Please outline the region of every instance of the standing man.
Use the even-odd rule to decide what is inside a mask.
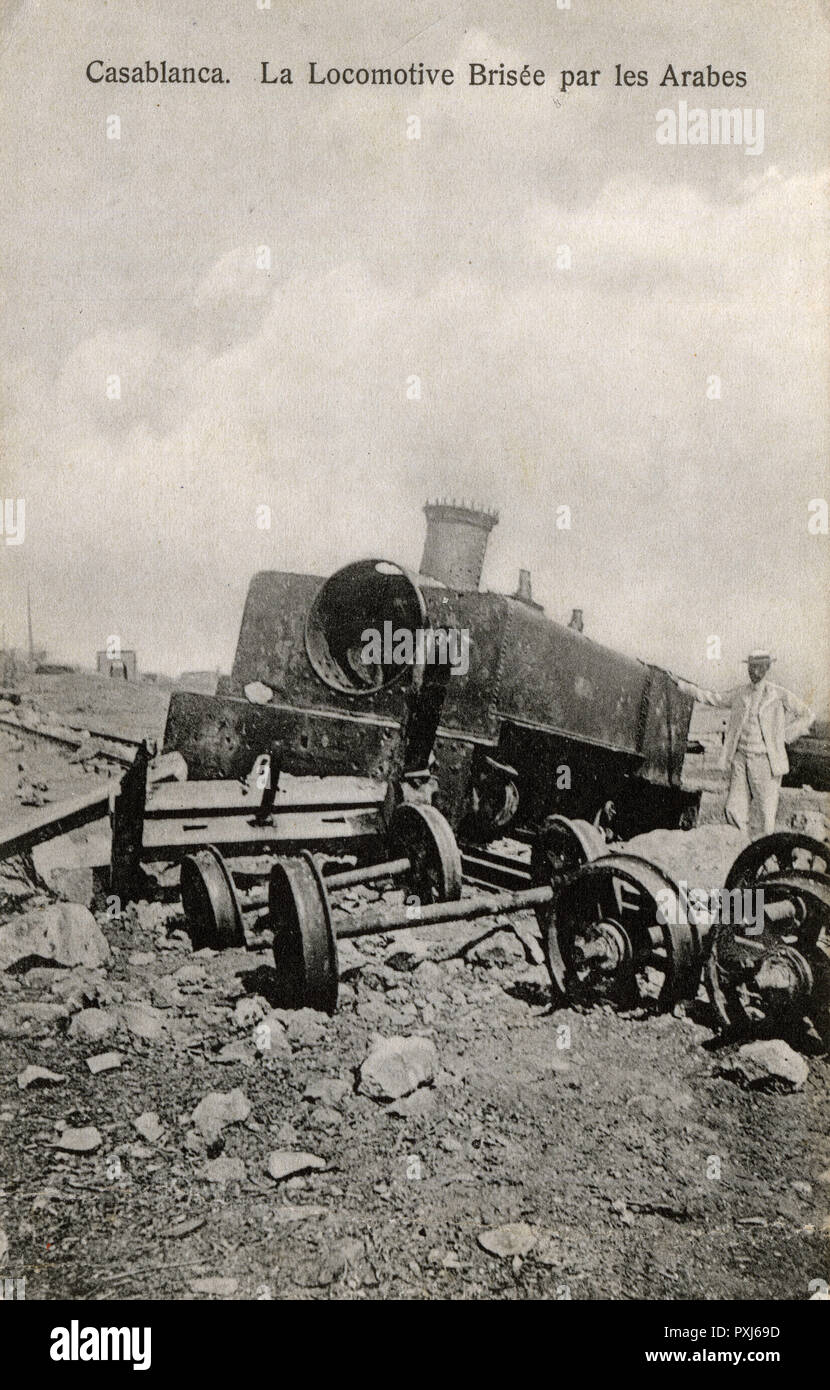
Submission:
[[[785,744],[807,731],[815,718],[814,712],[792,692],[767,680],[767,674],[774,659],[767,650],[755,650],[747,658],[749,682],[723,694],[704,689],[674,676],[679,688],[703,704],[731,710],[719,765],[725,770],[731,766],[731,779],[725,810],[726,821],[748,834],[750,799],[760,812],[764,835],[773,833],[782,776],[790,769]]]

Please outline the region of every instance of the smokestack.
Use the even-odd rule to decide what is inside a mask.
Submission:
[[[531,577],[530,571],[526,569],[520,569],[518,586],[513,596],[518,600],[527,604],[533,604]]]
[[[424,510],[427,520],[427,530],[420,569],[421,573],[452,588],[477,590],[479,586],[490,531],[498,522],[498,514],[444,499],[425,504]]]

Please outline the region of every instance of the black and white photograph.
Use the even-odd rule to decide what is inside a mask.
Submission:
[[[445,9],[428,0],[2,0],[0,7],[0,1283],[2,1303],[54,1305],[42,1353],[47,1374],[95,1360],[163,1370],[149,1332],[161,1305],[203,1304],[219,1329],[247,1302],[546,1302],[651,1305],[655,1331],[630,1334],[635,1361],[788,1365],[777,1307],[830,1299],[830,712],[828,507],[830,12],[824,0],[463,0]]]

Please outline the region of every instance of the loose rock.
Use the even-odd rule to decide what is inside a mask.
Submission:
[[[270,1154],[267,1161],[266,1170],[277,1182],[308,1171],[326,1169],[326,1160],[312,1153],[277,1150]]]
[[[736,1081],[746,1089],[787,1092],[800,1091],[803,1087],[809,1074],[808,1063],[785,1042],[779,1039],[754,1041],[743,1045],[731,1056],[721,1061],[715,1068],[715,1074],[725,1076]]]
[[[64,1074],[57,1073],[35,1065],[28,1065],[17,1077],[17,1085],[22,1091],[33,1085],[52,1085],[62,1083],[66,1078]]]
[[[82,1153],[92,1153],[102,1145],[102,1137],[97,1128],[89,1127],[64,1129],[55,1145],[59,1149],[71,1152]]]
[[[83,1042],[95,1044],[102,1041],[113,1033],[117,1029],[119,1022],[118,1016],[113,1010],[94,1008],[85,1008],[75,1015],[69,1027],[69,1035]]]
[[[508,1224],[480,1232],[477,1238],[480,1246],[487,1251],[502,1258],[522,1257],[528,1254],[536,1242],[536,1230],[526,1222]]]
[[[232,1181],[244,1182],[247,1176],[244,1163],[241,1159],[224,1155],[206,1162],[199,1171],[199,1177],[211,1183],[223,1184]]]
[[[270,687],[259,681],[255,681],[248,684],[244,687],[244,693],[246,697],[251,703],[260,704],[267,704],[272,700],[274,692]]]
[[[120,1068],[122,1061],[122,1055],[114,1050],[87,1058],[86,1063],[88,1068],[93,1075],[107,1071]]]
[[[140,1135],[149,1143],[155,1143],[163,1137],[164,1130],[159,1120],[157,1112],[150,1111],[143,1113],[134,1119],[132,1123]]]
[[[192,1119],[195,1126],[206,1141],[211,1144],[218,1138],[222,1130],[228,1125],[245,1121],[251,1113],[251,1107],[246,1095],[237,1088],[227,1093],[212,1092],[203,1097],[193,1112]]]
[[[95,877],[93,868],[82,863],[79,848],[68,836],[61,836],[34,847],[32,851],[32,861],[38,877],[51,891],[64,900],[92,908],[95,896]]]
[[[359,1091],[378,1100],[397,1100],[434,1080],[439,1066],[438,1055],[434,1044],[430,1039],[417,1036],[377,1039],[360,1068]]]
[[[34,910],[0,927],[0,970],[4,970],[17,963],[30,957],[43,961],[52,960],[67,966],[86,965],[94,968],[109,961],[109,945],[90,911],[84,906],[74,903],[57,903],[48,907]]]
[[[130,1033],[146,1041],[158,1041],[162,1034],[162,1017],[158,1010],[147,1004],[139,1002],[124,1004],[121,1009],[121,1017],[122,1021]]]

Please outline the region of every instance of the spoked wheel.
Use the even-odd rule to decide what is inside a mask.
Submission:
[[[562,815],[553,815],[547,818],[534,840],[531,855],[531,872],[534,883],[556,882],[572,873],[584,864],[606,854],[607,846],[604,835],[597,827],[587,821],[579,819],[572,820]]]
[[[562,883],[550,909],[540,916],[548,965],[555,988],[571,1002],[586,1005],[608,1002],[625,1009],[644,1003],[664,1009],[696,993],[702,963],[703,945],[711,925],[710,914],[687,905],[673,879],[648,861],[635,855],[608,855],[586,864]]]
[[[208,947],[218,950],[245,945],[245,936],[238,895],[229,870],[220,852],[210,846],[182,860],[180,875],[180,887],[182,902],[194,949]]]
[[[777,832],[751,842],[736,858],[727,876],[725,884],[726,889],[751,887],[773,877],[785,876],[793,872],[806,872],[820,877],[830,885],[830,846],[801,832]]]
[[[389,834],[389,852],[392,859],[405,858],[411,862],[405,881],[407,886],[423,905],[461,899],[462,869],[460,852],[450,825],[438,809],[428,804],[402,803],[396,807],[391,819]]]
[[[714,932],[704,975],[709,996],[720,1026],[738,1034],[766,1037],[790,1036],[799,1041],[809,1038],[827,1048],[830,1044],[830,881],[822,872],[797,870],[758,878],[757,885],[742,889],[741,901],[724,899],[722,914],[731,920],[722,920]]]

